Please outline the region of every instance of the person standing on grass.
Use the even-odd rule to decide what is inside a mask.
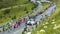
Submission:
[[[5,26],[6,25],[2,24],[3,31],[5,31]]]
[[[12,25],[10,21],[8,24],[7,22],[8,31],[9,33],[12,29]]]
[[[12,23],[10,21],[7,25],[11,28],[12,27]]]
[[[20,17],[19,20],[21,25],[23,22],[23,18]]]

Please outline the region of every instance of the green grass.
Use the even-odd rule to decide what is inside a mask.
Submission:
[[[59,12],[57,13],[56,13],[43,22],[42,24],[38,26],[34,32],[31,33],[34,34],[38,34],[36,33],[43,34],[55,34],[53,33],[57,34],[60,34],[60,27],[56,29],[54,29],[56,23],[56,25],[57,26],[59,26],[60,24],[60,17],[59,19],[60,15],[60,12]],[[40,32],[41,29],[45,30],[45,32]],[[53,24],[52,25],[52,20],[56,20],[53,22],[56,22]],[[47,28],[44,28],[44,26],[47,26]],[[47,23],[49,24],[46,24]],[[43,25],[44,24],[46,25]],[[37,33],[37,31],[38,31],[38,32]]]
[[[13,19],[15,15],[17,20],[19,17],[24,17],[22,16],[26,15],[26,11],[28,11],[30,14],[32,11],[32,7],[33,9],[37,6],[33,3],[27,1],[29,0],[20,0],[18,1],[14,4],[13,5],[11,4],[13,6],[11,6],[8,4],[6,8],[4,7],[0,9],[0,26],[3,22],[5,24],[11,20],[12,20],[12,17]],[[42,10],[47,9],[45,8],[49,6],[49,4],[47,3],[42,2],[43,7]],[[4,14],[4,13],[6,10],[10,10],[11,11],[7,14]],[[17,2],[17,6],[16,4]],[[6,0],[6,2],[7,2],[7,1]],[[2,3],[3,3],[3,2],[2,1]],[[45,4],[46,4],[46,5],[45,6]],[[5,6],[5,5],[4,4],[4,6]],[[9,5],[9,6],[8,7],[8,5]],[[25,8],[26,8],[26,9],[25,10]],[[2,18],[2,16],[3,16],[3,17]]]
[[[12,6],[18,5],[25,4],[29,2],[28,0],[0,0],[0,10],[2,8],[6,8]]]
[[[42,2],[42,10],[44,10],[51,5],[47,2]]]
[[[11,19],[12,21],[12,19],[15,15],[17,20],[19,17],[24,17],[22,16],[26,15],[26,11],[28,11],[28,13],[31,13],[32,12],[32,8],[35,9],[32,7],[36,7],[35,4],[28,2],[30,3],[20,5],[14,6],[13,5],[11,9],[11,7],[5,8],[0,9],[0,23],[0,24],[4,23],[5,25],[7,21],[8,23]],[[6,14],[3,13],[7,10],[10,10],[10,12]],[[1,18],[2,15],[4,17]]]
[[[42,22],[42,24],[41,24],[36,28],[37,29],[32,32],[32,34],[60,34],[60,0],[53,0],[57,4],[56,10],[55,10],[56,12],[52,15],[49,18],[45,19],[45,21]],[[52,20],[56,20],[54,21],[56,23],[52,24]],[[45,32],[40,32],[41,29],[43,29]],[[54,29],[54,27],[56,27],[57,26],[58,28]],[[44,28],[44,26],[47,26],[47,28]],[[46,23],[48,23],[47,25]],[[57,25],[55,26],[55,24]],[[51,0],[52,1],[52,0]],[[44,25],[43,25],[44,24]],[[37,32],[38,31],[38,32]]]
[[[25,4],[15,5],[15,6],[11,6],[12,7],[2,8],[2,9],[0,9],[0,26],[3,23],[5,24],[11,20],[12,20],[13,17],[16,16],[16,19],[18,19],[19,17],[23,17],[24,15],[26,15],[26,11],[28,11],[30,13],[32,12],[32,8],[34,9],[36,7],[36,5],[30,2],[27,3]],[[46,7],[48,7],[49,5],[48,3],[42,3],[43,4],[43,7],[42,10],[46,9]],[[6,10],[10,10],[10,12],[8,14],[4,14],[4,13]],[[3,17],[1,17],[2,15]],[[45,5],[45,4],[47,4]],[[27,8],[25,9],[25,8]],[[45,7],[44,7],[45,6]]]

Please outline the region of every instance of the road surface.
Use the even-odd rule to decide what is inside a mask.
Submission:
[[[41,19],[42,19],[46,18],[45,14],[49,16],[53,13],[55,9],[53,9],[57,6],[56,5],[55,3],[54,5],[50,6],[45,12],[35,17],[37,18],[35,18],[37,22],[38,21]],[[20,25],[22,26],[18,26],[20,27],[16,29],[13,31],[9,32],[5,31],[4,33],[0,33],[1,34],[21,34],[25,26],[24,22],[23,24]],[[35,12],[39,11],[41,10],[39,10],[41,6],[40,4],[39,4],[36,10],[38,10]],[[43,16],[43,17],[42,18],[42,16]]]

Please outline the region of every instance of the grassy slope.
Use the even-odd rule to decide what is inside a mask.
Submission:
[[[23,4],[28,3],[28,0],[0,0],[0,9],[3,8],[9,7],[12,6],[19,5]]]
[[[16,16],[16,19],[18,19],[21,16],[21,17],[24,16],[26,14],[26,11],[24,11],[24,9],[26,6],[27,10],[30,13],[32,12],[32,7],[34,7],[34,4],[33,3],[30,3],[30,2],[26,4],[21,4],[21,5],[12,6],[13,8],[9,7],[8,8],[2,8],[2,9],[0,9],[0,16],[5,16],[2,19],[0,19],[0,24],[4,23],[9,22],[13,17]],[[45,8],[48,7],[49,5],[48,3],[42,3],[43,4],[43,7],[42,10],[44,10]],[[3,14],[3,13],[5,10],[10,9],[10,13],[5,15],[5,14]],[[45,5],[45,4],[47,4]],[[44,7],[44,6],[46,6]],[[29,7],[28,7],[29,6]]]
[[[55,0],[53,1],[57,3],[56,11],[52,16],[47,19],[45,19],[45,20],[42,24],[38,26],[35,31],[32,32],[32,34],[38,34],[36,33],[41,34],[55,34],[53,33],[58,34],[60,34],[60,27],[56,29],[53,29],[56,23],[57,26],[59,26],[60,24],[60,0]],[[41,29],[44,29],[46,31],[44,32],[39,32]],[[55,23],[53,24],[52,25],[52,20],[56,20],[54,21]],[[43,26],[47,26],[47,28],[43,28],[45,27]],[[44,23],[48,23],[49,24],[47,24]],[[42,25],[44,24],[45,24],[46,25]],[[38,32],[37,32],[37,31],[38,31]]]
[[[3,16],[5,17],[1,18],[0,19],[0,24],[4,23],[5,25],[7,21],[8,23],[15,15],[16,17],[16,19],[20,17],[23,17],[26,13],[27,10],[30,14],[32,11],[32,9],[31,8],[35,6],[34,4],[29,2],[30,3],[20,5],[15,7],[13,5],[13,8],[9,7],[8,8],[4,8],[0,9],[0,17]],[[5,10],[8,10],[6,9],[10,9],[10,13],[6,14],[4,14]],[[26,11],[24,10],[26,7]],[[24,0],[22,0],[22,1],[23,1]],[[28,6],[29,6],[29,7],[28,8]]]
[[[60,34],[60,27],[56,29],[52,29],[55,27],[55,24],[58,26],[60,25],[60,12],[56,13],[43,22],[42,24],[38,26],[34,32],[31,34],[38,34],[36,33],[43,34],[55,34],[53,33],[57,34]],[[45,32],[36,32],[38,31],[42,30],[41,29],[45,30]],[[56,23],[53,24],[52,25],[52,20],[56,20],[54,22]],[[43,28],[46,26],[47,26],[47,28]],[[46,24],[47,23],[49,24]],[[46,25],[43,25],[44,24]]]
[[[42,10],[45,10],[50,4],[46,2],[42,2],[42,7],[43,5]]]

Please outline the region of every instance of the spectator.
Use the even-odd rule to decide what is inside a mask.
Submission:
[[[5,31],[5,27],[4,29],[5,25],[3,23],[2,25],[3,31]]]
[[[20,24],[24,23],[23,22],[23,18],[19,18]]]
[[[26,28],[25,26],[24,31],[27,31],[27,27]]]
[[[25,24],[26,28],[27,26],[27,21]]]
[[[20,25],[20,23],[19,19],[16,23],[18,24],[19,27]]]
[[[14,28],[18,28],[18,27],[17,23],[14,23]]]
[[[4,31],[3,30],[1,26],[0,28],[0,32]]]
[[[30,18],[28,15],[24,17],[26,18],[25,19],[28,21]]]

